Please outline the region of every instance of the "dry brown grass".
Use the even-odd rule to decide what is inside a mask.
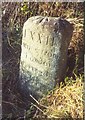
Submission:
[[[22,11],[21,12],[21,7],[25,7],[20,5],[22,4],[17,2],[13,3],[5,2],[2,5],[2,11],[5,11],[5,14],[1,15],[3,16],[2,20],[3,36],[3,100],[7,103],[11,102],[12,103],[17,106],[16,111],[12,106],[12,110],[9,104],[5,104],[3,108],[6,111],[7,108],[7,113],[11,113],[15,116],[19,116],[19,113],[22,114],[21,112],[18,108],[19,105],[23,105],[18,94],[15,85],[16,87],[16,76],[18,67],[20,52],[22,51],[20,50],[21,38],[22,34],[21,33],[24,22],[30,17],[36,15],[63,17],[70,20],[74,25],[74,31],[73,35],[72,40],[69,47],[71,49],[67,50],[70,52],[68,56],[68,62],[67,66],[69,70],[70,71],[66,74],[70,77],[73,75],[71,74],[74,70],[77,73],[82,74],[83,72],[83,62],[84,46],[83,33],[84,35],[83,26],[83,4],[81,3],[71,3],[67,2],[63,3],[43,3],[45,2],[40,3],[30,2],[30,4],[26,3],[27,8]],[[82,118],[83,114],[82,105],[82,87],[83,89],[82,77],[77,77],[74,79],[78,80],[73,84],[67,85],[61,88],[55,89],[54,92],[49,95],[41,100],[40,103],[47,106],[45,109],[40,108],[41,112],[35,116],[41,118],[38,120],[42,120],[44,119],[43,118],[47,119],[43,116],[45,115],[50,119],[62,118],[62,117],[66,118],[67,117],[78,118]],[[31,120],[31,117],[27,119]],[[75,60],[76,58],[76,62],[75,64]]]
[[[43,119],[43,116],[46,116],[46,120],[49,119],[57,119],[57,118],[59,119],[64,118],[71,119],[75,120],[73,119],[83,119],[83,101],[82,97],[83,93],[83,78],[82,76],[78,77],[76,75],[76,81],[72,80],[72,78],[68,79],[66,77],[67,81],[66,79],[66,85],[61,84],[59,88],[57,88],[45,97],[40,100],[40,105],[41,103],[44,107],[45,105],[45,109],[41,109],[41,112],[39,109],[40,113],[39,111],[38,115],[35,116],[38,118]]]

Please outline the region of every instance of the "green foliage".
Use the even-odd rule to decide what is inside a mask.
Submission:
[[[27,14],[29,10],[27,4],[25,3],[23,3],[20,9],[21,9],[22,12],[26,15]]]

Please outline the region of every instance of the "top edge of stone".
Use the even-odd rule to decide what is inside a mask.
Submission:
[[[24,24],[24,28],[26,25],[26,28],[31,27],[34,25],[46,26],[44,25],[53,27],[54,30],[55,27],[59,27],[59,29],[63,29],[66,30],[64,29],[71,31],[69,30],[73,30],[73,26],[68,20],[61,17],[55,17],[41,16],[33,16],[29,18],[28,19]]]
[[[54,17],[42,16],[33,16],[29,18],[28,19],[25,23],[26,24],[29,22],[38,23],[45,22],[43,21],[48,21],[49,23],[49,20],[57,21],[57,20],[62,18],[58,17]]]

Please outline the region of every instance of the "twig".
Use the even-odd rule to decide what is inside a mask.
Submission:
[[[45,115],[46,115],[45,112],[36,105],[34,103],[30,103],[35,107]]]
[[[30,97],[39,105],[40,104],[30,93]]]
[[[10,102],[5,101],[1,101],[4,103],[9,104],[13,106],[13,108],[17,110],[17,106]]]
[[[41,104],[30,94],[30,96],[36,103],[42,107],[46,108],[47,110],[48,107]]]

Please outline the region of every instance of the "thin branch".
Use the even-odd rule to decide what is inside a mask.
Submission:
[[[41,104],[30,94],[30,96],[36,103],[42,107],[46,108],[47,110],[48,107]]]

